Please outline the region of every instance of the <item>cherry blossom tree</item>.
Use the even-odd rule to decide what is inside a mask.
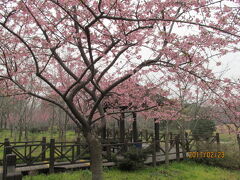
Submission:
[[[239,134],[240,132],[240,107],[239,84],[239,80],[235,81],[230,81],[230,79],[224,79],[221,83],[222,85],[218,87],[218,92],[211,101],[214,107],[214,111],[215,117],[218,121],[219,123],[223,124],[228,127],[229,134],[230,133]],[[223,126],[222,128],[218,129],[221,131],[221,130],[226,132],[226,128],[225,130]]]
[[[90,150],[91,158],[91,169],[93,173],[93,179],[102,179],[102,165],[101,144],[94,132],[93,126],[100,120],[103,129],[106,121],[103,102],[119,85],[134,77],[143,83],[146,77],[157,77],[159,81],[165,78],[169,78],[174,81],[176,72],[187,72],[191,76],[199,79],[196,85],[208,89],[208,83],[213,81],[215,76],[206,65],[216,55],[220,56],[235,50],[240,38],[239,27],[239,3],[232,1],[214,1],[210,0],[196,1],[175,0],[165,1],[149,0],[145,1],[135,0],[116,1],[65,0],[2,0],[0,4],[0,63],[0,82],[6,91],[1,92],[7,95],[26,95],[33,96],[56,105],[64,111],[78,127],[82,129]],[[129,99],[126,94],[118,98],[123,103]],[[142,102],[138,102],[137,108],[141,107]],[[159,83],[151,83],[152,88]]]

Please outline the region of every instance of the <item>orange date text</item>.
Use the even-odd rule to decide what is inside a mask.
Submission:
[[[188,158],[224,158],[224,152],[188,152]]]

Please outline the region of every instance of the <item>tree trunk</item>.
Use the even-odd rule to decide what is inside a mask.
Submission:
[[[5,118],[4,121],[4,129],[7,129],[7,118]]]
[[[11,133],[10,137],[12,138],[13,134],[13,127],[11,125],[10,129]]]
[[[168,119],[166,122],[166,127],[165,142],[165,161],[166,165],[169,165],[169,128]]]
[[[14,133],[14,140],[16,143],[17,139],[17,133]],[[14,131],[17,132],[17,129],[14,125],[13,133]]]
[[[25,141],[28,141],[28,130],[27,119],[27,115],[25,112],[24,117],[23,123],[24,125],[24,129]]]
[[[137,142],[138,140],[138,136],[137,121],[137,116],[136,112],[134,112],[132,113],[133,117],[133,125],[132,123],[133,129],[132,127],[133,131],[133,142]]]
[[[19,134],[18,141],[21,141],[22,139],[23,128],[22,125],[22,120],[20,120],[19,125]]]
[[[103,116],[101,119],[101,129],[100,127],[101,131],[101,138],[104,142],[107,138],[107,127],[106,118],[104,116],[105,111],[102,107],[98,107],[100,108],[98,109],[100,113],[101,116]]]
[[[125,114],[123,113],[121,113],[120,122],[120,142],[123,143],[125,142]]]
[[[68,116],[69,115],[65,114],[64,125],[63,134],[64,138],[64,142],[66,142],[67,136],[66,138],[67,126],[68,120]]]
[[[24,129],[25,133],[25,140],[28,141],[28,128],[25,122],[25,131]]]
[[[157,123],[157,119],[154,119],[154,131],[155,135],[156,147],[156,151],[159,152],[160,152],[160,125],[158,121]]]
[[[3,112],[0,119],[0,129],[4,128],[3,127],[3,118],[4,120],[3,116]]]
[[[102,147],[100,142],[98,138],[94,136],[90,131],[88,134],[87,132],[85,136],[87,141],[87,142],[89,146],[90,152],[90,161],[91,159],[90,167],[92,174],[92,180],[103,180],[103,176],[102,159]]]

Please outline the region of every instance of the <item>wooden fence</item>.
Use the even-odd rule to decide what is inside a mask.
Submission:
[[[78,164],[84,162],[90,162],[89,150],[87,144],[83,142],[81,142],[79,138],[75,141],[69,142],[57,142],[52,138],[48,143],[44,136],[41,141],[10,142],[7,138],[3,143],[0,144],[4,149],[2,162],[3,170],[3,177],[5,178],[13,174],[20,178],[19,173],[14,169],[22,167],[32,167],[32,166],[41,167],[46,164],[50,173],[54,172],[54,169],[59,166],[63,167],[72,164]],[[197,147],[200,146],[198,141],[190,135],[185,134],[183,138],[178,134],[161,134],[159,138],[155,139],[150,133],[136,142],[127,141],[122,143],[120,143],[109,138],[102,143],[103,151],[103,157],[106,162],[111,162],[114,157],[122,156],[123,153],[127,151],[132,147],[143,149],[148,152],[148,157],[145,163],[154,165],[164,160],[166,164],[173,159],[178,161],[181,158],[186,158],[187,152],[194,151],[203,151]],[[216,144],[219,151],[220,145],[219,135],[218,132],[215,136],[211,136],[206,140],[209,145]]]

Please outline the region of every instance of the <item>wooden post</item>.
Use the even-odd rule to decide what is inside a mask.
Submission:
[[[125,139],[124,143],[123,152],[127,152],[128,150],[128,143],[126,139]]]
[[[54,173],[54,163],[55,159],[54,155],[55,149],[55,139],[51,139],[50,142],[50,148],[49,146],[50,150],[49,167],[49,173]]]
[[[77,159],[80,159],[80,151],[81,153],[80,148],[80,137],[78,137],[76,142],[77,148],[76,153]]]
[[[111,151],[111,146],[109,140],[107,142],[106,149],[107,157],[110,162],[112,160]]]
[[[11,154],[12,152],[12,147],[10,146],[6,146],[5,149],[5,155]]]
[[[6,159],[6,155],[9,154],[11,154],[12,151],[11,148],[10,149],[8,148],[7,150],[7,147],[10,147],[10,144],[9,140],[10,139],[6,138],[4,140],[3,146],[4,144],[4,148],[3,159],[3,164],[5,159]]]
[[[27,160],[27,142],[25,142],[24,145],[24,156]]]
[[[219,133],[216,133],[216,137],[217,145],[217,150],[219,153],[220,149],[220,138]]]
[[[160,129],[160,125],[158,121],[157,123],[157,119],[154,119],[154,129],[156,144],[156,151],[159,152],[160,150],[160,141],[159,143],[160,137],[159,133]]]
[[[169,137],[170,145],[172,145],[173,141],[173,136],[172,132],[169,132]]]
[[[9,153],[6,153],[6,149],[5,151],[6,147],[10,147],[10,142],[8,138],[5,138],[4,141],[3,146],[4,144],[4,149],[3,158],[3,162],[6,157],[6,154],[11,154],[11,149]],[[8,152],[8,151],[7,150],[7,152]]]
[[[12,152],[12,148],[11,146],[7,146],[5,145],[10,145],[9,141],[7,140],[9,139],[5,139],[4,144],[3,160],[3,170],[2,174],[3,180],[5,180],[7,175],[7,155],[11,154]]]
[[[30,161],[31,163],[32,153],[32,146],[30,144],[29,149],[29,153],[28,157],[25,158],[29,160],[28,165]]]
[[[133,122],[132,127],[133,131],[132,129],[133,141],[133,142],[137,142],[138,140],[138,136],[137,121],[137,116],[136,112],[133,112],[132,114],[133,118]]]
[[[124,113],[121,113],[120,122],[120,142],[123,143],[125,142],[125,117]]]
[[[165,136],[165,161],[166,165],[169,165],[169,133],[166,133]]]
[[[156,142],[154,137],[152,140],[153,149],[152,156],[152,163],[153,167],[156,167]]]
[[[115,120],[113,126],[112,132],[113,130],[113,138],[115,142],[116,139],[116,133]]]
[[[71,145],[72,151],[72,157],[71,162],[72,164],[75,163],[75,145],[73,145],[75,144]]]
[[[42,137],[42,143],[41,141],[42,145],[42,153],[41,157],[42,161],[45,161],[46,157],[46,137]]]
[[[175,136],[176,150],[176,158],[178,162],[180,159],[180,155],[179,142],[179,135]]]
[[[22,180],[22,176],[21,172],[17,172],[16,169],[16,155],[12,154],[7,154],[6,157],[6,176],[4,180],[6,179],[7,180]]]
[[[60,158],[61,160],[64,156],[63,155],[63,146],[64,144],[61,140],[60,144],[61,144],[60,148],[61,156],[60,154]]]
[[[10,146],[10,142],[8,138],[5,138],[4,141],[4,147]]]

